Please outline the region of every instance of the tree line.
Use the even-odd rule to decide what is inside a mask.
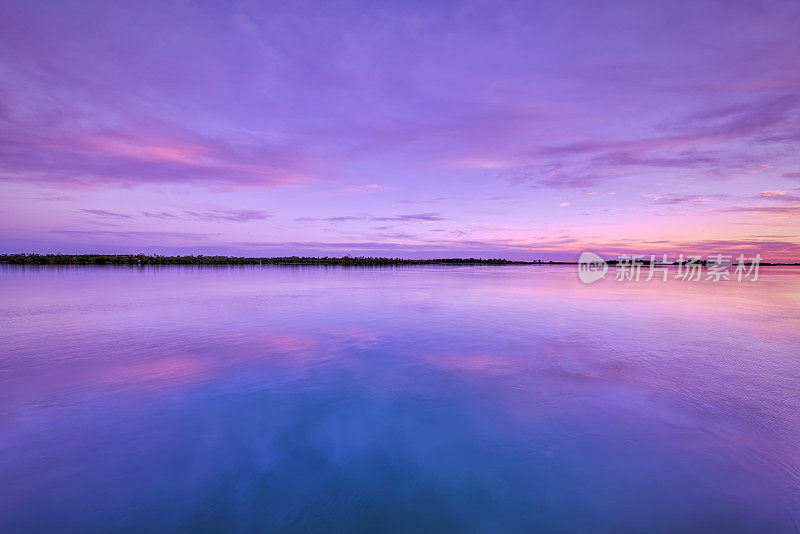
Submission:
[[[193,255],[185,256],[170,256],[135,254],[128,255],[122,254],[0,254],[0,263],[23,265],[271,265],[334,265],[357,266],[401,265],[501,265],[549,263],[540,260],[532,261],[516,261],[501,259],[461,258],[413,259],[361,256],[325,257],[290,256],[282,257],[250,257]]]

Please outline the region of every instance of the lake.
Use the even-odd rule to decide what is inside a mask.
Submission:
[[[800,524],[800,267],[762,267],[758,282],[579,282],[575,266],[547,266],[354,268],[288,267],[0,267],[0,532],[234,531],[473,532],[797,532]]]

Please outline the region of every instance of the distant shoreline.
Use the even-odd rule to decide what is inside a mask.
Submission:
[[[0,264],[29,265],[335,265],[358,266],[405,265],[512,265],[567,264],[576,262],[524,261],[498,259],[458,258],[426,259],[411,259],[376,257],[303,257],[297,256],[275,257],[248,257],[195,255],[191,256],[85,254],[0,254]]]
[[[578,265],[578,261],[559,261],[541,260],[523,261],[500,259],[462,258],[412,259],[377,257],[301,257],[297,256],[279,257],[248,257],[195,255],[187,256],[83,254],[0,254],[0,264],[21,265],[190,265],[204,266],[225,265],[314,265],[337,266],[391,266],[414,265]],[[783,263],[761,262],[763,266],[800,266],[800,263]],[[615,265],[617,260],[608,260],[608,265]],[[664,263],[658,265],[677,265],[677,262]]]

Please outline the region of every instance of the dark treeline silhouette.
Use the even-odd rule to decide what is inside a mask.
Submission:
[[[0,263],[23,265],[271,265],[332,265],[355,266],[406,265],[526,265],[548,263],[540,260],[527,262],[498,259],[456,258],[418,260],[410,259],[375,257],[301,257],[297,256],[283,257],[252,257],[206,256],[202,255],[190,256],[129,255],[91,254],[0,254]]]
[[[254,265],[314,265],[349,266],[456,265],[574,265],[578,262],[537,260],[527,261],[517,261],[502,259],[460,258],[420,259],[411,259],[357,256],[329,257],[301,257],[297,256],[277,257],[246,257],[194,255],[188,256],[132,255],[94,254],[0,254],[0,264],[31,265]],[[761,265],[798,265],[798,263],[774,263],[761,261]],[[623,262],[608,260],[609,266],[615,266]],[[677,265],[679,261],[665,263],[655,262],[661,265]],[[704,266],[712,263],[701,259],[698,263]],[[639,260],[645,267],[650,263],[646,260]]]

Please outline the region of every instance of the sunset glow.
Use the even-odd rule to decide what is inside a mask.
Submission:
[[[583,249],[605,254],[760,253],[769,261],[800,261],[800,5],[796,2],[578,2],[318,2],[313,5],[291,2],[36,2],[8,0],[0,8],[0,246],[4,252],[78,252],[259,255],[373,255],[411,257],[502,257],[514,259],[574,259]]]

